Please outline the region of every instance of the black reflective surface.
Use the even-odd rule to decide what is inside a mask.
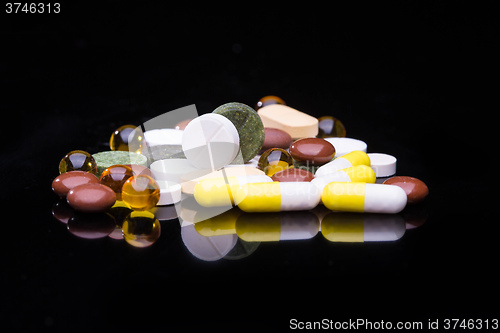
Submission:
[[[343,8],[326,14],[317,8],[280,16],[264,14],[258,9],[236,16],[190,15],[180,11],[151,8],[123,8],[121,14],[106,6],[94,11],[75,4],[59,17],[10,16],[2,22],[0,72],[4,88],[0,105],[4,119],[1,154],[3,219],[1,323],[9,331],[87,331],[288,331],[292,317],[304,321],[366,318],[387,321],[420,320],[426,325],[429,319],[462,318],[498,318],[497,227],[494,165],[495,139],[491,137],[492,108],[485,103],[494,90],[488,82],[495,28],[491,9],[458,4],[451,10],[442,4],[431,8],[411,4],[379,8]],[[187,236],[203,237],[192,225],[181,226],[177,220],[160,221],[160,236],[150,247],[138,248],[121,239],[111,216],[99,216],[103,223],[74,216],[60,208],[68,223],[57,221],[52,212],[59,198],[49,189],[63,155],[78,148],[92,153],[108,150],[109,137],[120,125],[141,123],[170,110],[195,103],[200,114],[210,112],[223,103],[237,101],[253,106],[263,96],[272,94],[283,98],[288,105],[315,116],[333,115],[344,123],[348,136],[367,142],[369,152],[387,153],[398,157],[398,174],[416,177],[427,183],[430,193],[422,210],[404,211],[397,220],[387,222],[399,230],[394,240],[381,242],[331,242],[322,231],[307,239],[252,242],[233,237],[209,253],[186,245]],[[143,233],[157,229],[137,222],[131,229]],[[235,223],[245,230],[251,222],[243,218]],[[382,222],[353,221],[354,227]],[[334,216],[320,223],[335,227]]]

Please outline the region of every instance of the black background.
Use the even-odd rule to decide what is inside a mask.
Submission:
[[[62,3],[61,14],[4,14],[0,18],[0,81],[2,86],[0,107],[3,117],[1,164],[4,241],[2,253],[2,325],[9,331],[163,331],[287,331],[291,317],[302,321],[365,318],[378,321],[427,320],[450,318],[499,318],[497,225],[492,190],[497,176],[492,172],[496,151],[493,127],[497,106],[488,102],[495,92],[495,50],[498,46],[498,27],[491,2],[397,2],[378,3],[268,5],[238,2],[225,7],[191,3],[181,6],[110,2],[104,4]],[[165,112],[194,103],[201,115],[226,102],[237,101],[253,106],[263,96],[272,94],[282,97],[288,105],[315,116],[332,115],[344,122],[348,136],[366,141],[370,152],[384,152],[398,157],[398,174],[419,177],[429,185],[428,220],[423,226],[407,232],[400,241],[387,243],[333,244],[318,235],[313,240],[262,244],[254,254],[240,261],[202,262],[191,255],[182,244],[178,222],[162,222],[162,237],[150,248],[138,249],[111,239],[87,240],[75,237],[50,212],[57,198],[49,189],[60,159],[71,150],[82,149],[93,153],[108,149],[109,135],[122,124],[139,124]]]

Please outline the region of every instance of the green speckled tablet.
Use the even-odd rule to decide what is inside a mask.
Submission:
[[[246,162],[250,160],[258,154],[264,142],[264,127],[260,117],[254,109],[249,106],[242,103],[234,102],[221,105],[212,112],[214,113],[222,115],[229,119],[234,125],[238,131],[240,143],[240,148],[244,162]]]
[[[151,147],[143,148],[142,154],[148,158],[148,163],[150,164],[158,160],[165,159],[169,159],[186,158],[181,145],[158,145]]]
[[[136,164],[148,167],[147,166],[147,159],[144,155],[132,152],[124,151],[105,151],[91,155],[95,160],[97,164],[97,177],[100,177],[101,174],[107,167],[118,164]]]

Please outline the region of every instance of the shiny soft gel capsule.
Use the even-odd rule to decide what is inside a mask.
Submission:
[[[318,169],[315,174],[315,177],[321,177],[334,172],[344,169],[359,165],[363,165],[370,166],[370,159],[366,153],[361,151],[354,151],[335,159],[332,161],[325,164]]]
[[[355,182],[332,182],[325,187],[321,195],[321,199],[324,205],[331,210],[349,212],[389,213],[397,213],[405,208],[407,201],[407,197],[405,191],[399,187],[394,185],[374,184]]]
[[[240,187],[236,193],[234,200],[240,209],[246,212],[275,212],[284,211],[307,210],[314,208],[318,205],[320,198],[320,192],[316,186],[310,182],[268,182],[266,183],[258,183],[246,184]]]

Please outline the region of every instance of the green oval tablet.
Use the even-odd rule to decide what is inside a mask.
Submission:
[[[264,127],[260,117],[255,110],[246,104],[236,102],[232,102],[221,105],[212,112],[214,113],[222,115],[229,119],[234,125],[238,131],[240,143],[240,149],[244,162],[247,162],[257,155],[261,148],[264,142]]]
[[[91,155],[95,160],[97,164],[97,177],[100,177],[101,174],[107,167],[118,164],[136,164],[148,167],[147,166],[147,158],[143,155],[138,153],[125,151],[105,151]]]

